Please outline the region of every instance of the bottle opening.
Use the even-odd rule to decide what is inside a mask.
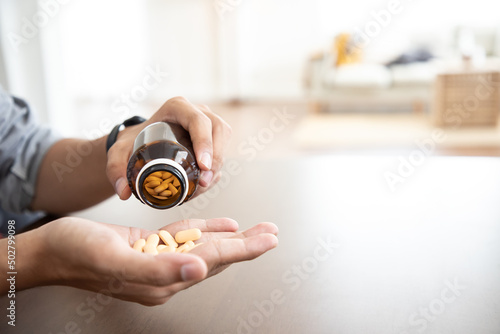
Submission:
[[[146,169],[142,174],[138,183],[140,186],[140,196],[145,203],[153,207],[160,209],[165,209],[173,207],[177,205],[185,198],[186,187],[184,177],[177,169],[170,165],[164,164],[157,164]]]

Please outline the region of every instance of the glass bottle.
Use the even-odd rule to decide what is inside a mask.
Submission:
[[[133,194],[143,203],[157,209],[168,209],[182,204],[190,199],[195,192],[198,185],[200,173],[196,160],[189,134],[181,125],[165,122],[157,122],[148,126],[141,131],[135,140],[132,154],[128,162],[127,173],[128,182]]]

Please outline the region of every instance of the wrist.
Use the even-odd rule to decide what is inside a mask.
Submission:
[[[116,141],[120,133],[127,127],[137,125],[142,123],[146,121],[147,120],[139,116],[134,116],[115,126],[110,133],[107,138],[106,143],[106,153]]]
[[[39,228],[34,230],[17,235],[15,239],[15,244],[16,260],[15,258],[16,286],[17,290],[22,290],[50,283],[51,279],[49,275],[50,270],[50,266],[47,265],[47,259],[49,258],[46,253],[44,238],[43,228]]]

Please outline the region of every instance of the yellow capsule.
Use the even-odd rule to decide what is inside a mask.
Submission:
[[[172,195],[172,193],[170,190],[166,190],[158,194],[161,196],[163,196],[168,197]]]
[[[160,230],[159,232],[159,236],[164,243],[169,246],[173,246],[175,248],[179,247],[178,246],[177,242],[175,240],[169,232],[165,230]]]
[[[194,245],[195,245],[193,241],[190,240],[188,241],[176,249],[176,252],[186,252],[190,250],[190,249],[194,247]]]
[[[162,178],[163,172],[159,171],[153,173],[151,173],[150,176],[154,176],[160,178]]]
[[[160,200],[164,200],[168,199],[168,197],[155,195],[152,197],[156,197],[155,198]]]
[[[180,182],[176,177],[173,182],[173,184],[175,187],[179,187],[180,186]]]
[[[156,196],[156,191],[155,193],[154,189],[146,187],[147,188],[145,188],[148,193],[154,196],[155,194]]]
[[[172,246],[160,245],[165,247],[163,247],[157,251],[160,253],[162,253],[167,252],[172,253],[176,251],[176,247]],[[158,247],[160,247],[159,245]]]
[[[158,254],[158,251],[156,247],[152,244],[146,244],[143,249],[145,254],[146,253],[156,255]]]
[[[167,185],[163,183],[160,185],[153,189],[157,194],[162,192],[169,187],[167,186],[169,185]]]
[[[165,179],[167,179],[171,177],[172,175],[171,173],[167,172],[163,172],[162,174],[162,178]]]
[[[153,247],[157,247],[160,239],[158,234],[153,234],[149,235],[146,241],[146,244],[151,244],[155,246]]]
[[[154,254],[154,255],[158,254],[157,247],[159,243],[159,239],[160,241],[158,234],[152,234],[147,238],[146,243],[146,244],[143,249],[145,253],[147,253]]]
[[[202,234],[200,229],[196,228],[192,228],[194,229],[190,229],[182,231],[177,232],[175,236],[175,239],[177,243],[184,243],[188,241],[194,241],[200,239]]]
[[[152,181],[148,183],[145,186],[149,188],[154,188],[160,185],[162,183],[158,181]]]
[[[168,188],[172,193],[172,195],[174,195],[179,191],[170,183],[168,184]]]
[[[151,176],[149,176],[145,179],[145,183],[148,183],[154,181],[163,182],[163,179],[153,176],[149,175]]]
[[[146,240],[144,239],[139,239],[134,243],[133,248],[133,249],[137,251],[142,252],[144,247],[146,244]]]
[[[163,181],[163,184],[168,184],[174,181],[175,177],[173,176],[169,178],[168,178]]]
[[[203,244],[204,243],[197,243],[199,244],[194,244],[193,246],[186,250],[186,252],[190,252],[191,251],[195,248]]]

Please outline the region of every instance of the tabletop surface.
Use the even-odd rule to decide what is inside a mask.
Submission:
[[[280,246],[252,262],[235,264],[221,274],[176,295],[165,306],[149,307],[113,299],[98,299],[96,293],[64,287],[41,287],[17,293],[16,330],[7,327],[5,319],[0,324],[0,332],[37,333],[362,333],[463,333],[500,334],[500,158],[427,158],[420,166],[404,166],[398,157],[314,156],[308,157],[247,162],[234,160],[218,187],[204,197],[169,211],[156,211],[141,205],[135,198],[125,202],[114,199],[75,215],[106,222],[155,229],[179,219],[193,217],[207,218],[226,216],[236,219],[243,229],[261,221],[272,221],[280,227]],[[386,179],[400,175],[392,190]],[[6,297],[1,297],[0,302],[5,305]]]

